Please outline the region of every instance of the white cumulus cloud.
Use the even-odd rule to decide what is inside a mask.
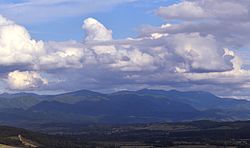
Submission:
[[[25,64],[30,64],[34,63],[37,57],[38,56],[44,52],[44,48],[43,47],[44,45],[42,41],[38,41],[38,42],[32,39],[31,39],[30,35],[27,30],[23,27],[19,25],[18,25],[11,21],[1,16],[0,17],[0,65],[4,65]]]
[[[43,86],[41,85],[46,85],[48,84],[48,80],[44,78],[38,73],[34,71],[17,71],[19,70],[11,72],[8,74],[8,78],[7,80],[10,88],[16,90],[28,90],[37,88]]]

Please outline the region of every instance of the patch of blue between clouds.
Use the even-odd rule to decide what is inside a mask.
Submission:
[[[89,17],[93,17],[101,22],[108,28],[112,30],[114,39],[120,39],[130,37],[136,37],[138,32],[139,28],[144,25],[150,25],[157,26],[163,24],[165,21],[161,18],[155,15],[154,11],[161,6],[166,6],[177,2],[180,0],[140,0],[133,3],[128,3],[117,6],[105,12],[92,13],[84,16],[80,16],[60,19],[51,22],[47,22],[39,24],[31,24],[25,25],[30,32],[33,38],[37,40],[54,41],[76,40],[79,41],[83,40],[84,33],[81,26],[82,26],[83,20]]]

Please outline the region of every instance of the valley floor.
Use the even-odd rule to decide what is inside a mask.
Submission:
[[[95,124],[84,125],[80,124],[73,124],[53,123],[38,125],[34,125],[34,127],[28,127],[32,131],[16,128],[0,126],[0,143],[16,147],[24,147],[24,145],[29,146],[45,148],[64,148],[105,147],[110,148],[108,147],[137,148],[166,147],[173,148],[246,148],[250,148],[250,121],[234,122],[224,122],[202,121],[194,121],[196,122],[172,123],[157,123],[116,125],[104,124],[97,125]]]

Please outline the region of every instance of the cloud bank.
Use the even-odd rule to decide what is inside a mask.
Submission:
[[[28,31],[23,27],[3,17],[0,17],[0,54],[2,58],[0,60],[1,73],[2,78],[6,83],[6,88],[17,90],[60,90],[67,91],[85,88],[85,89],[100,90],[141,89],[146,87],[168,89],[195,90],[201,90],[210,91],[223,96],[236,96],[240,99],[250,95],[248,91],[250,84],[250,71],[244,67],[248,64],[242,59],[239,51],[243,48],[249,48],[249,29],[250,23],[248,11],[250,10],[250,2],[242,1],[221,1],[221,10],[217,8],[217,1],[211,0],[187,0],[168,6],[159,8],[155,13],[169,22],[160,26],[155,26],[143,27],[137,38],[129,38],[118,40],[113,39],[111,29],[105,27],[105,25],[93,18],[89,18],[83,21],[82,29],[86,32],[82,42],[73,41],[57,42],[52,42],[36,41],[31,38]],[[177,23],[170,23],[177,19]]]

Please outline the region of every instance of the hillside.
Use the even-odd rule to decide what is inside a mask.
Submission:
[[[34,148],[38,147],[41,148],[64,148],[89,147],[98,146],[98,144],[93,145],[93,144],[87,142],[81,139],[79,139],[73,136],[65,136],[53,135],[43,134],[36,132],[34,132],[18,128],[4,126],[0,126],[0,147],[13,148],[27,148],[25,147]]]

